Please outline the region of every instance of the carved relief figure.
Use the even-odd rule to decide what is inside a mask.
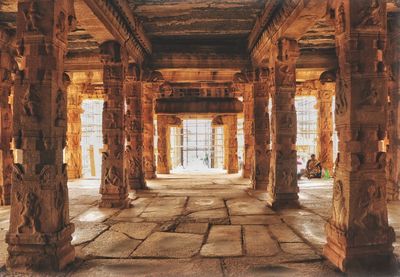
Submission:
[[[63,91],[59,89],[57,92],[56,103],[57,110],[56,111],[56,126],[61,126],[64,121],[65,121],[66,113],[66,108],[65,106],[66,102],[65,98],[64,93]]]
[[[342,115],[346,113],[347,109],[347,104],[346,91],[347,85],[344,79],[340,75],[336,96],[336,101],[335,111],[336,115]]]
[[[385,220],[387,217],[385,208],[386,204],[386,200],[383,196],[380,186],[376,182],[372,180],[368,180],[362,185],[361,192],[361,196],[358,203],[359,211],[357,218],[355,218],[355,224],[363,229],[370,228],[377,228],[381,226],[385,226]]]
[[[40,175],[40,184],[42,188],[48,188],[51,186],[51,182],[54,181],[53,177],[52,170],[51,166],[47,165],[45,165],[42,169]]]
[[[39,107],[40,99],[37,94],[37,91],[34,85],[30,85],[23,96],[22,101],[21,99],[24,114],[31,117],[35,117],[38,118],[39,116]]]
[[[342,2],[337,11],[336,20],[336,30],[340,33],[344,32],[345,30],[346,25],[345,12],[344,3]]]
[[[28,9],[26,10],[24,10],[24,12],[26,31],[33,32],[35,32],[39,30],[38,22],[39,23],[42,17],[39,11],[40,10],[36,1],[32,1]]]
[[[56,26],[57,30],[56,37],[61,40],[64,40],[64,38],[66,31],[66,26],[65,21],[66,23],[66,17],[64,13],[64,12],[61,11],[57,19],[57,23]]]
[[[113,166],[109,167],[111,168],[106,169],[105,181],[105,185],[110,185],[119,187],[120,185],[121,187],[121,178],[119,177],[115,167]]]
[[[108,123],[108,128],[112,129],[117,128],[117,116],[114,112],[110,112],[107,114],[109,122]]]
[[[364,91],[363,89],[362,96],[361,105],[366,105],[370,106],[377,105],[378,103],[378,93],[374,85],[369,81],[365,86]]]
[[[380,13],[381,15],[380,5],[378,0],[371,0],[369,1],[362,1],[365,6],[365,7],[361,12],[361,19],[359,24],[358,25],[359,27],[368,26],[374,26],[378,27],[381,26]]]
[[[37,196],[32,192],[28,192],[22,200],[22,196],[17,194],[18,202],[22,202],[22,206],[20,214],[22,220],[18,228],[18,233],[24,233],[33,234],[37,232],[40,228],[39,218],[40,214],[40,205]]]
[[[343,187],[343,183],[339,180],[334,182],[333,193],[333,198],[332,202],[333,210],[333,214],[332,219],[335,225],[341,228],[343,228],[345,223],[345,218],[347,211],[346,211],[344,194]]]

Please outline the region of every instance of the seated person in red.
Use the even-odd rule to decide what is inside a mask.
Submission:
[[[311,154],[311,159],[307,161],[306,170],[306,175],[308,179],[315,178],[321,178],[322,168],[320,162],[316,159],[315,154]]]

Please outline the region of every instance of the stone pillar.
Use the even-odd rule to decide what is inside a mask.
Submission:
[[[157,128],[158,140],[157,147],[158,151],[157,168],[157,173],[162,174],[169,174],[170,172],[169,168],[170,160],[170,133],[168,124],[169,116],[167,115],[157,115]]]
[[[400,44],[398,43],[400,39],[400,15],[397,13],[391,13],[388,19],[388,44],[386,48],[386,56],[388,76],[388,93],[390,101],[388,109],[388,125],[387,134],[389,142],[387,153],[387,165],[386,169],[387,179],[387,200],[398,200],[400,195],[400,84],[399,86],[400,78]]]
[[[332,216],[326,225],[327,243],[324,248],[324,255],[335,265],[343,271],[364,270],[373,275],[373,270],[378,268],[385,270],[392,268],[394,264],[392,243],[395,238],[394,230],[388,224],[388,218],[386,202],[386,178],[385,174],[386,158],[385,153],[380,151],[379,146],[385,137],[387,96],[387,77],[383,57],[386,41],[386,1],[334,1],[331,11],[335,13],[335,31],[336,43],[339,65],[336,81],[336,102],[335,107],[336,123],[339,139],[339,154],[336,160],[336,167],[333,191]]]
[[[67,144],[66,151],[67,173],[69,179],[77,179],[82,177],[82,155],[81,138],[82,130],[81,119],[81,115],[83,112],[81,105],[82,103],[82,85],[74,83],[73,78],[71,83],[68,88],[67,99],[67,116],[68,120],[67,129]]]
[[[156,172],[154,146],[154,99],[153,97],[155,84],[151,83],[144,83],[143,89],[142,100],[142,105],[143,127],[143,149],[144,169],[145,179],[152,179],[156,178]]]
[[[11,147],[12,133],[12,111],[9,99],[11,93],[13,82],[11,73],[14,65],[13,58],[11,54],[11,46],[12,36],[5,30],[0,30],[0,109],[0,205],[10,205],[11,182],[11,178],[13,170],[13,159]]]
[[[124,69],[122,58],[122,48],[116,41],[107,41],[100,46],[103,65],[103,81],[105,93],[103,112],[103,143],[102,174],[100,191],[101,195],[100,207],[117,208],[124,208],[129,207],[128,188],[125,178],[124,161],[124,144],[125,140],[124,127],[124,98],[123,91]]]
[[[330,175],[333,176],[333,126],[332,103],[332,99],[334,92],[334,83],[327,83],[323,84],[320,84],[318,91],[317,99],[318,121],[317,148],[317,155],[318,159],[321,163],[323,170],[328,170]]]
[[[270,148],[270,139],[269,116],[268,110],[269,96],[268,85],[269,83],[264,80],[254,82],[253,100],[254,116],[253,122],[254,138],[254,157],[252,181],[252,187],[256,190],[266,190],[269,182],[270,160],[271,153]]]
[[[253,130],[254,112],[254,107],[253,88],[251,84],[244,84],[245,87],[243,91],[243,102],[244,124],[243,128],[244,136],[245,149],[244,154],[244,161],[242,175],[243,178],[250,178],[252,175],[252,169],[254,161],[254,134]]]
[[[127,181],[131,189],[144,189],[146,186],[143,165],[143,129],[142,106],[142,83],[137,80],[136,69],[136,65],[130,64],[128,69],[128,73],[125,78],[124,89],[126,100],[125,127],[126,137],[127,143],[125,151],[126,175]]]
[[[20,70],[15,82],[14,113],[14,130],[15,156],[12,179],[10,222],[9,230],[6,236],[8,248],[7,270],[25,272],[30,271],[61,270],[75,259],[75,252],[71,242],[74,226],[69,219],[69,210],[67,180],[67,165],[63,163],[63,150],[66,145],[67,116],[66,109],[66,88],[68,79],[64,72],[64,59],[67,48],[67,33],[74,25],[73,1],[60,0],[56,2],[47,0],[27,1],[20,0],[18,4],[17,23],[17,39]]]
[[[223,115],[224,128],[224,132],[225,150],[225,155],[226,169],[228,174],[238,173],[238,157],[237,153],[238,149],[237,132],[237,117],[236,113],[231,115]]]
[[[296,82],[295,69],[295,65],[299,52],[297,42],[293,40],[282,38],[271,50],[271,61],[272,65],[269,83],[272,98],[271,127],[272,145],[269,177],[268,200],[268,204],[274,208],[299,206],[298,198],[297,171],[296,135],[297,131],[297,121],[295,105]]]

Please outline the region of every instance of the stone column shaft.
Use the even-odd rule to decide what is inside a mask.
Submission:
[[[146,179],[152,179],[156,178],[156,172],[154,146],[154,101],[153,94],[155,85],[152,83],[145,83],[143,88],[142,103],[142,111],[144,128],[143,135],[143,148],[144,170]]]
[[[271,56],[272,67],[269,80],[269,85],[272,98],[271,125],[272,146],[271,155],[269,184],[270,184],[268,191],[269,196],[268,203],[271,207],[276,208],[287,206],[298,206],[297,165],[296,138],[297,132],[297,121],[295,105],[296,82],[295,69],[295,63],[299,53],[297,42],[295,41],[283,38],[275,45],[271,51],[272,57]]]
[[[270,160],[271,151],[270,150],[270,137],[269,120],[268,105],[269,99],[268,82],[262,81],[254,82],[253,100],[254,116],[253,122],[254,150],[254,160],[252,182],[253,189],[258,190],[266,190],[269,182]]]
[[[63,163],[63,150],[66,144],[67,115],[66,110],[66,94],[69,78],[64,72],[64,59],[67,48],[67,34],[74,25],[73,1],[60,0],[56,2],[47,0],[28,1],[20,0],[18,4],[17,23],[17,39],[20,71],[16,78],[14,104],[14,123],[15,161],[12,178],[10,224],[6,239],[9,255],[7,261],[7,270],[24,272],[31,271],[60,270],[73,261],[76,256],[71,242],[74,225],[70,223],[69,214],[67,179],[67,165]]]
[[[13,69],[14,62],[11,53],[11,45],[10,45],[12,38],[5,30],[0,30],[0,81],[1,79],[0,88],[0,162],[0,205],[10,205],[11,179],[13,168],[13,159],[11,147],[12,133],[12,111],[9,99],[10,98],[13,82],[11,73]]]
[[[385,136],[387,100],[387,77],[383,57],[386,41],[386,1],[334,1],[332,9],[335,13],[335,35],[339,66],[336,81],[336,99],[335,104],[336,126],[339,138],[339,153],[336,160],[336,167],[333,191],[332,216],[326,225],[327,243],[324,248],[324,254],[329,260],[343,271],[367,271],[369,275],[376,269],[387,270],[394,267],[393,250],[392,243],[395,238],[393,228],[389,227],[386,202],[386,177],[385,173],[386,159],[385,153],[380,151],[380,145]]]
[[[333,171],[333,126],[332,103],[333,91],[328,89],[320,88],[318,91],[317,99],[318,119],[318,124],[317,155],[318,159],[321,163],[323,170],[328,170],[332,177]]]
[[[67,115],[68,119],[67,136],[66,159],[68,167],[68,179],[77,179],[82,177],[82,152],[81,141],[82,133],[81,114],[83,113],[82,104],[82,85],[75,84],[72,82],[68,89],[67,98]]]
[[[226,157],[225,158],[227,174],[231,174],[238,173],[238,157],[237,153],[238,149],[237,132],[237,115],[236,114],[232,115],[223,115],[224,128],[224,132],[225,148]]]
[[[127,177],[127,181],[131,189],[142,189],[146,187],[144,176],[143,165],[143,128],[142,105],[142,83],[135,80],[134,75],[130,74],[129,78],[125,82],[126,107],[125,122],[127,144],[125,152],[125,157]],[[128,70],[131,72],[135,70],[134,68]]]
[[[386,169],[387,175],[387,200],[400,200],[400,84],[399,86],[400,78],[400,44],[398,43],[400,40],[400,17],[398,13],[392,13],[388,19],[388,44],[386,50],[387,70],[389,74],[388,83],[388,93],[390,100],[390,104],[388,108],[388,128],[387,133],[389,141],[389,145],[387,151],[387,165]]]
[[[170,172],[169,168],[170,160],[170,130],[168,124],[168,115],[157,115],[157,128],[158,140],[157,147],[158,151],[157,168],[157,173],[162,174],[169,174]]]
[[[243,93],[243,102],[244,124],[243,128],[245,148],[244,153],[244,159],[242,175],[243,178],[250,178],[252,175],[252,169],[254,161],[254,134],[253,130],[254,112],[254,103],[253,90],[252,85],[247,85],[246,83]]]
[[[124,145],[125,141],[124,124],[124,98],[123,91],[124,67],[122,53],[123,49],[116,41],[107,41],[100,46],[102,58],[104,64],[103,75],[103,81],[105,92],[105,96],[103,110],[103,142],[102,175],[100,191],[101,195],[100,207],[117,208],[124,208],[129,207],[128,189],[124,167]]]

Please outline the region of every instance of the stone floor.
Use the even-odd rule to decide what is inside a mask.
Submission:
[[[133,208],[124,210],[112,209],[101,209],[97,207],[99,180],[82,180],[70,182],[70,215],[76,227],[73,239],[77,254],[77,261],[59,276],[76,276],[323,276],[342,276],[321,256],[322,248],[325,242],[324,225],[330,214],[332,181],[314,180],[301,180],[300,185],[300,198],[303,209],[286,210],[277,213],[269,209],[262,200],[262,195],[252,195],[248,190],[250,182],[235,175],[211,174],[196,175],[174,174],[161,176],[156,180],[148,181],[149,190],[139,192],[134,195]],[[389,206],[390,221],[400,240],[400,202],[391,202]],[[9,207],[0,207],[0,236],[4,237],[8,226]],[[0,245],[0,263],[3,268],[0,275],[7,275],[4,269],[7,245],[1,240]],[[394,249],[400,258],[400,244],[396,243]]]

